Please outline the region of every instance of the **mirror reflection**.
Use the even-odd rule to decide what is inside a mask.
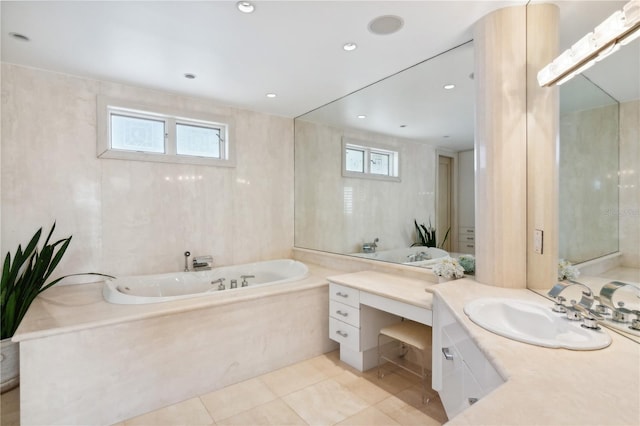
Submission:
[[[374,84],[295,119],[295,246],[417,266],[429,266],[435,258],[451,253],[474,253],[473,145],[473,44],[468,42]],[[425,248],[425,236],[434,231],[435,245],[441,250]],[[396,174],[392,174],[394,160],[397,164]]]
[[[599,323],[640,342],[640,317],[632,312],[640,312],[640,136],[638,132],[640,123],[640,41],[635,41],[560,87],[559,192],[559,217],[560,223],[559,256],[574,264],[580,275],[576,279],[590,288],[594,297],[593,309],[604,318]],[[581,288],[567,288],[566,300],[580,300]]]

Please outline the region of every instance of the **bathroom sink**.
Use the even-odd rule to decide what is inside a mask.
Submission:
[[[555,313],[551,309],[551,302],[547,304],[506,298],[482,298],[470,302],[464,307],[464,311],[474,323],[496,334],[515,340],[539,346],[551,348],[563,348],[575,350],[592,350],[606,348],[611,342],[611,337],[604,329],[594,330],[581,327],[582,321],[569,321],[564,314]]]

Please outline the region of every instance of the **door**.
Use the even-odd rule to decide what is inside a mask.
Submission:
[[[453,179],[452,175],[453,167],[453,159],[450,157],[439,155],[438,179],[437,200],[437,215],[436,235],[437,245],[447,251],[451,252],[451,231],[447,237],[443,245],[442,243],[447,231],[451,229],[452,223],[451,215],[452,211],[452,185]]]

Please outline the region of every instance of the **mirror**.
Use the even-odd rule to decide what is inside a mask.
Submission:
[[[295,247],[304,248],[426,267],[424,260],[410,256],[426,250],[422,247],[410,248],[417,238],[413,221],[435,227],[437,244],[441,245],[447,230],[451,229],[445,243],[449,251],[459,251],[457,226],[473,227],[473,195],[473,162],[474,92],[472,79],[474,55],[472,42],[468,42],[301,116],[295,119]],[[380,175],[361,173],[356,177],[344,171],[345,147],[348,143],[358,147],[385,152],[396,152],[399,158],[399,180],[383,179]],[[462,204],[452,190],[458,187],[467,189]],[[469,224],[460,223],[461,203],[471,220]],[[446,189],[446,179],[451,190],[444,198],[437,185]],[[376,253],[368,253],[365,245],[375,242]],[[464,162],[458,159],[458,151],[465,151]],[[443,88],[448,84],[455,84],[455,88],[450,90]],[[463,182],[452,184],[463,176]]]
[[[635,40],[575,78],[560,86],[559,177],[559,256],[576,265],[580,271],[579,281],[589,286],[597,297],[603,285],[615,280],[630,284],[615,291],[613,302],[624,302],[628,310],[640,310],[640,133],[640,47],[640,40]],[[636,315],[628,315],[625,322],[613,321],[611,311],[602,324],[640,343],[640,331],[629,329]],[[597,15],[587,24],[583,33],[565,41],[562,51],[624,4],[624,2],[609,5],[603,3],[608,9]],[[565,298],[579,300],[581,290],[576,287],[567,289]]]

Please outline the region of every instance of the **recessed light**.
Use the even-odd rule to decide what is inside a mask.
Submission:
[[[190,79],[195,79],[196,77],[196,75],[191,73],[185,73],[184,76],[185,78]]]
[[[358,115],[357,118],[361,119],[365,119],[366,117],[366,115]]]
[[[404,23],[403,19],[397,16],[391,15],[384,15],[376,18],[371,21],[368,26],[369,31],[375,34],[380,35],[388,35],[396,32],[401,29]]]
[[[455,84],[447,84],[442,87],[446,90],[450,90],[455,88],[456,87]]]
[[[343,50],[348,51],[352,51],[356,49],[357,48],[357,44],[352,42],[350,42],[343,45]]]
[[[276,98],[277,96],[277,94],[273,93],[267,93],[266,96],[268,98]]]
[[[255,8],[255,7],[251,2],[247,1],[240,1],[236,3],[238,10],[244,13],[250,13],[254,12]]]
[[[14,39],[25,42],[29,42],[30,40],[30,38],[22,34],[13,32],[11,32],[8,34],[14,38]]]

